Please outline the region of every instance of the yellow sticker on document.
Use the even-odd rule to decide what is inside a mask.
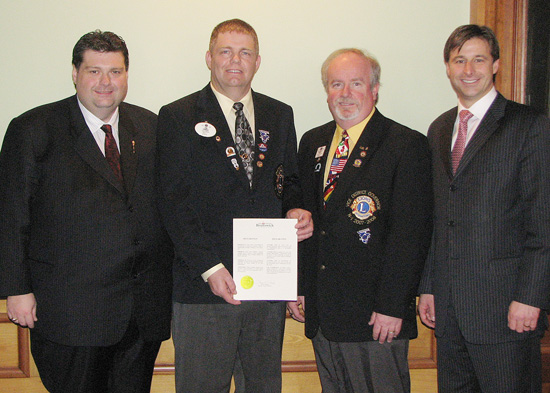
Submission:
[[[241,279],[241,284],[242,288],[247,289],[249,289],[253,287],[254,283],[254,281],[252,277],[248,276],[243,276]]]

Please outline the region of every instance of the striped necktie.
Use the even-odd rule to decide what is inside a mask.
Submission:
[[[328,202],[337,183],[340,174],[346,164],[348,158],[349,150],[349,135],[345,129],[342,133],[342,138],[339,143],[337,147],[332,161],[327,179],[327,181],[325,185],[323,199],[324,197],[324,203]]]

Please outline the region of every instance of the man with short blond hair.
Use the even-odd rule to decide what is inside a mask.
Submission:
[[[257,37],[252,27],[242,20],[234,19],[220,23],[213,31],[205,61],[212,74],[210,83],[200,91],[165,106],[160,110],[158,139],[159,183],[164,201],[160,205],[168,230],[176,248],[176,260],[174,265],[173,334],[176,357],[176,390],[181,393],[229,392],[233,370],[242,370],[236,382],[243,393],[281,392],[281,355],[285,318],[285,302],[250,301],[242,302],[235,299],[236,287],[231,274],[233,267],[233,218],[297,218],[298,240],[311,236],[312,226],[310,213],[300,209],[301,195],[297,179],[296,140],[292,110],[288,105],[251,90],[252,80],[260,65]]]

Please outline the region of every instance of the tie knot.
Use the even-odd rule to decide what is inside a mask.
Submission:
[[[460,120],[460,122],[467,122],[473,115],[470,111],[466,110],[461,110],[459,114]]]
[[[233,104],[233,109],[235,109],[238,113],[238,111],[242,111],[243,107],[243,103],[239,102],[237,102]]]
[[[112,132],[112,126],[109,124],[105,124],[100,128],[107,134],[111,134]]]

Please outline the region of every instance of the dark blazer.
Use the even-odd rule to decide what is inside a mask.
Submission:
[[[376,110],[356,144],[327,205],[323,208],[323,181],[325,166],[330,164],[329,151],[336,125],[333,121],[307,132],[301,139],[299,153],[300,178],[304,196],[304,209],[312,211],[315,229],[313,237],[301,243],[301,294],[305,295],[306,311],[306,335],[312,339],[320,326],[325,337],[333,341],[372,341],[372,327],[367,324],[373,312],[404,319],[400,338],[413,338],[417,336],[415,313],[415,294],[429,244],[431,229],[431,212],[432,208],[430,162],[426,137],[387,118]],[[364,203],[355,207],[358,202]]]
[[[159,178],[163,199],[161,210],[166,226],[175,246],[176,260],[174,267],[174,301],[185,303],[224,303],[223,299],[213,294],[208,284],[203,281],[201,274],[221,262],[231,273],[233,264],[232,237],[233,218],[282,218],[288,209],[300,206],[300,191],[297,179],[296,140],[292,109],[287,105],[259,93],[252,92],[255,116],[255,155],[253,185],[251,189],[240,158],[235,152],[235,145],[224,115],[209,84],[202,90],[163,107],[159,114],[158,137]],[[208,123],[216,132],[210,136],[201,136],[196,130],[197,123]]]
[[[146,110],[126,103],[120,105],[119,133],[122,165],[125,187],[118,181],[96,143],[74,97],[33,109],[13,120],[9,125],[0,155],[0,262],[2,270],[0,278],[0,296],[34,293],[37,303],[36,331],[46,338],[61,344],[76,346],[106,346],[118,342],[124,334],[133,312],[145,340],[160,340],[169,338],[171,303],[171,246],[162,226],[155,202],[154,160],[156,115]]]
[[[468,145],[455,175],[451,173],[450,155],[453,127],[457,114],[457,108],[448,111],[435,120],[430,127],[428,136],[432,153],[435,202],[435,224],[432,244],[419,292],[435,295],[436,336],[445,335],[448,306],[453,306],[463,335],[468,342],[486,344],[523,339],[534,333],[517,333],[507,327],[508,307],[513,300],[548,310],[550,289],[550,120],[534,113],[527,107],[507,100],[499,94],[483,119]],[[539,329],[545,328],[546,315],[542,311]]]

